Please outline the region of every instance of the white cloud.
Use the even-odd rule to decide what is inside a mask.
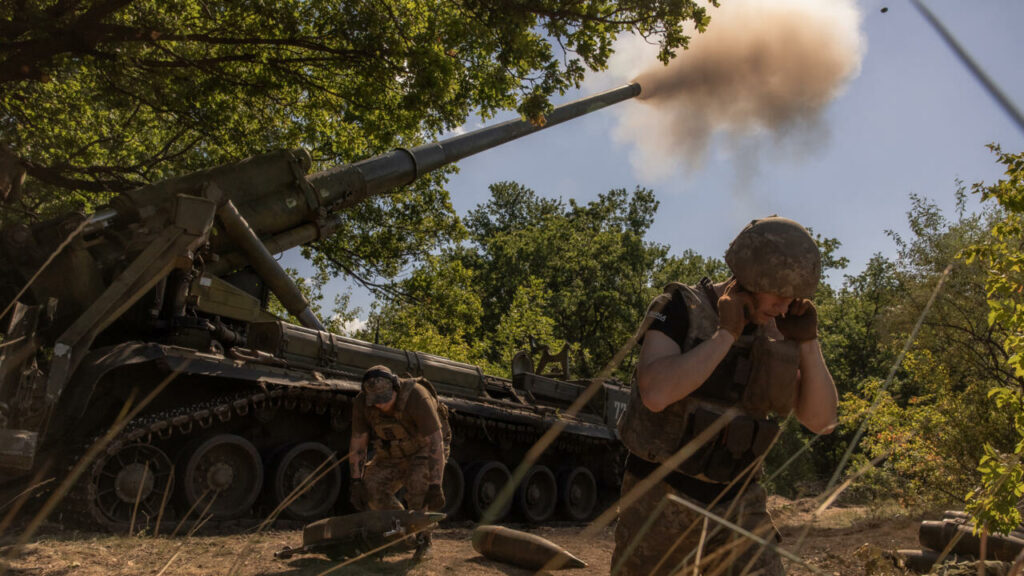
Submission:
[[[354,319],[343,323],[341,327],[341,334],[347,336],[352,336],[356,332],[362,329],[367,325],[367,321],[359,318]]]

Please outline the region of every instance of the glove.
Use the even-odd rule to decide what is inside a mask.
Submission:
[[[754,302],[750,293],[742,289],[735,279],[727,284],[724,293],[718,300],[719,328],[728,331],[733,335],[735,340],[739,339],[748,321],[748,317],[753,310]]]
[[[441,485],[439,484],[430,484],[426,492],[424,504],[427,510],[432,511],[438,511],[443,509],[446,502]]]
[[[816,309],[812,301],[808,299],[793,299],[785,316],[775,318],[776,325],[778,329],[786,339],[799,342],[817,339],[817,314]]]
[[[350,486],[350,502],[357,511],[365,511],[368,507],[368,492],[362,478],[352,479]]]

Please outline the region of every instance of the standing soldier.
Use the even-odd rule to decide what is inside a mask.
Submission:
[[[811,300],[821,273],[820,252],[806,228],[791,220],[774,216],[749,223],[732,242],[724,257],[734,276],[718,285],[705,278],[694,286],[672,283],[650,306],[639,332],[642,344],[628,408],[619,423],[620,435],[629,452],[622,485],[623,496],[701,433],[732,408],[740,411],[716,435],[627,508],[620,510],[612,566],[622,575],[675,573],[682,567],[708,574],[762,574],[773,576],[785,573],[778,554],[667,498],[674,494],[731,521],[769,541],[780,540],[766,508],[766,490],[746,475],[760,476],[760,461],[780,430],[770,413],[785,417],[792,412],[803,425],[815,433],[828,434],[837,423],[837,392],[817,340],[817,313]]]
[[[442,475],[447,455],[448,444],[445,439],[448,428],[443,405],[439,405],[434,388],[425,380],[399,378],[386,366],[375,366],[364,372],[361,391],[353,404],[352,429],[349,452],[351,485],[350,494],[351,503],[359,510],[391,510],[404,508],[396,496],[400,488],[405,487],[405,500],[409,510],[440,511],[446,502],[442,490]],[[415,559],[422,559],[431,545],[430,533],[422,532],[417,535]],[[373,437],[374,457],[367,463],[367,456],[371,433]]]

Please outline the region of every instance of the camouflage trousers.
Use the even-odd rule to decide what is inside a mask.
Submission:
[[[612,559],[612,574],[621,576],[674,574],[682,571],[692,575],[699,556],[700,574],[707,576],[783,576],[784,570],[779,555],[773,550],[762,549],[759,545],[696,512],[666,498],[670,494],[686,497],[664,481],[658,483],[631,506],[621,511],[615,533],[615,547]],[[745,492],[733,500],[715,505],[712,512],[770,541],[779,537],[766,506],[766,493],[760,485],[752,482]],[[624,497],[640,480],[627,470],[624,476],[621,492]]]
[[[429,461],[426,455],[415,454],[405,458],[376,457],[367,464],[364,475],[364,481],[368,494],[368,505],[371,510],[399,510],[404,508],[395,494],[401,489],[405,488],[404,499],[409,510],[423,510],[425,497],[430,482],[429,473]]]

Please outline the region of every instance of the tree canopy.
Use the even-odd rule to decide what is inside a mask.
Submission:
[[[417,267],[400,287],[410,298],[388,301],[370,320],[374,333],[391,345],[429,351],[485,365],[495,374],[507,374],[513,353],[529,346],[530,338],[556,351],[568,342],[573,348],[574,371],[579,377],[596,375],[628,338],[654,292],[651,283],[654,273],[666,264],[667,247],[644,239],[658,205],[651,190],[612,190],[585,204],[545,198],[517,183],[503,182],[491,185],[491,199],[470,212],[466,219],[467,239]]]
[[[660,44],[664,62],[689,42],[684,23],[703,30],[710,17],[692,0],[587,0],[569,3],[552,0],[381,0],[377,1],[273,0],[17,0],[0,4],[0,191],[8,198],[0,224],[52,216],[70,208],[102,204],[114,192],[276,149],[304,146],[314,154],[315,169],[426,141],[463,124],[473,112],[485,117],[511,107],[537,119],[549,108],[549,98],[579,84],[587,71],[605,68],[616,35],[632,31]],[[346,250],[325,244],[332,272],[354,275],[357,279],[386,278],[408,263],[409,254],[425,255],[452,232],[453,216],[441,173],[392,198],[373,201],[355,211],[340,232],[354,239]],[[387,246],[369,240],[370,236],[405,229],[415,230]],[[422,224],[408,214],[434,214]],[[17,186],[21,172],[28,172],[23,185]]]

